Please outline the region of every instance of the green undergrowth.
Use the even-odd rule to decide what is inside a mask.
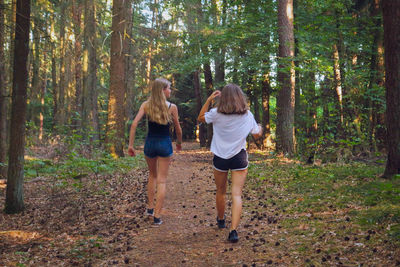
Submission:
[[[145,166],[145,162],[143,156],[141,155],[134,157],[113,158],[107,154],[101,154],[93,158],[87,158],[71,152],[63,161],[55,161],[48,159],[43,159],[32,157],[25,159],[24,169],[26,178],[31,179],[40,176],[53,177],[63,179],[79,179],[92,174],[100,175],[103,174],[110,174],[115,172],[122,173],[130,172],[134,168],[141,168]]]
[[[385,167],[373,164],[355,162],[344,164],[333,163],[320,165],[308,165],[282,159],[262,157],[258,155],[252,155],[248,178],[245,193],[251,195],[260,202],[271,212],[279,211],[280,221],[281,226],[295,234],[296,231],[312,236],[317,237],[329,229],[345,239],[350,230],[379,232],[392,244],[400,245],[400,178],[396,177],[391,180],[380,178]],[[302,246],[298,246],[300,251]]]

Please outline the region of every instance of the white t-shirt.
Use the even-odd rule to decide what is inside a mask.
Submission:
[[[248,111],[244,114],[229,114],[229,115],[217,112],[217,108],[214,108],[204,114],[206,123],[213,123],[213,136],[211,146],[211,151],[220,158],[228,159],[239,153],[242,149],[246,149],[246,139],[249,133],[256,134],[260,132],[261,128],[257,124],[252,113]]]

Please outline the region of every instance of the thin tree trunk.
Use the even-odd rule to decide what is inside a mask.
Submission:
[[[82,47],[81,43],[82,37],[81,33],[82,23],[81,17],[82,15],[82,10],[83,6],[81,1],[73,0],[72,7],[74,26],[75,47],[74,52],[75,60],[74,58],[75,66],[75,90],[74,109],[73,120],[72,124],[74,129],[78,130],[82,129],[83,112],[82,103],[83,102],[82,97]]]
[[[124,113],[125,109],[124,107],[125,85],[125,63],[124,46],[125,22],[126,24],[125,17],[124,0],[113,0],[113,11],[112,28],[111,45],[110,80],[110,86],[108,110],[108,116],[106,134],[106,142],[109,146],[110,153],[115,157],[123,157],[124,155],[123,149],[124,145]]]
[[[195,71],[193,74],[193,83],[196,100],[196,114],[199,114],[202,106],[201,89],[200,79],[199,74],[200,76],[199,71]],[[205,126],[202,122],[199,127],[199,133],[200,147],[205,147],[206,145],[206,135]]]
[[[309,78],[309,84],[310,84],[308,92],[309,92],[309,98],[307,102],[308,112],[307,126],[306,130],[308,139],[308,147],[307,145],[308,156],[307,163],[311,164],[314,162],[314,158],[316,147],[317,135],[318,131],[317,114],[317,107],[315,89],[315,72],[310,70],[308,74]]]
[[[384,35],[385,57],[386,79],[386,113],[387,117],[386,121],[387,131],[387,146],[388,156],[384,176],[389,178],[396,174],[400,174],[400,91],[400,1],[396,0],[383,0],[382,3],[383,15]]]
[[[225,62],[226,46],[222,45],[215,48],[214,49],[216,55],[214,60],[215,64],[215,83],[217,87],[221,89],[223,87],[225,80]],[[218,26],[221,22],[221,26],[225,26],[226,22],[226,0],[223,0],[222,5],[222,12],[218,11],[216,0],[212,0],[213,9],[213,22],[214,26]]]
[[[133,120],[134,113],[133,108],[135,94],[134,93],[135,69],[134,62],[135,58],[134,56],[135,52],[135,48],[133,40],[133,13],[133,9],[131,1],[126,1],[127,19],[127,34],[130,36],[127,38],[126,49],[126,64],[125,69],[126,83],[125,88],[126,86],[126,95],[125,100],[126,104],[125,117],[128,120]]]
[[[94,0],[85,0],[85,29],[84,27],[85,35],[85,52],[86,64],[84,78],[85,76],[84,89],[84,99],[83,107],[84,119],[90,121],[86,124],[90,125],[91,135],[91,141],[96,144],[97,144],[100,139],[100,132],[97,99],[98,101],[97,84],[97,55],[96,51],[97,47],[96,28],[96,20],[95,16],[96,8]]]
[[[32,58],[31,62],[32,68],[32,76],[30,89],[28,93],[30,105],[28,105],[27,110],[27,120],[33,122],[37,127],[39,122],[37,115],[38,115],[39,100],[40,90],[40,70],[41,66],[40,55],[41,51],[40,50],[40,29],[37,20],[33,19],[33,48],[31,51],[31,56],[27,59]]]
[[[15,38],[14,72],[13,81],[11,120],[10,145],[9,156],[9,164],[6,194],[5,213],[14,213],[21,212],[24,208],[23,188],[24,168],[25,123],[26,121],[27,94],[27,85],[28,79],[27,62],[29,51],[30,6],[30,0],[17,0]]]
[[[55,117],[56,118],[55,125],[60,126],[64,125],[65,119],[65,100],[66,78],[65,53],[66,49],[65,30],[65,19],[66,21],[65,14],[66,4],[61,2],[60,27],[60,42],[59,47],[60,51],[59,58],[60,58],[59,63],[59,75],[58,94],[57,113]]]
[[[276,135],[276,150],[290,156],[294,154],[295,150],[294,121],[295,95],[295,72],[293,59],[294,55],[294,44],[293,21],[293,0],[278,0],[278,22],[279,44],[279,54],[280,60],[278,72],[278,82],[280,88],[277,99],[277,112]],[[289,72],[284,70],[289,68]]]
[[[58,93],[57,74],[57,65],[55,51],[55,45],[53,42],[51,45],[52,69],[51,72],[52,76],[52,80],[53,100],[53,123],[52,127],[54,128],[56,125],[57,118],[56,117],[58,113]]]
[[[344,116],[343,115],[343,100],[342,87],[342,83],[339,59],[339,52],[336,44],[333,44],[333,67],[334,75],[333,75],[335,83],[336,101],[337,111],[338,109],[339,114],[339,118],[338,129],[339,137],[342,137],[343,131]]]
[[[41,141],[43,140],[44,128],[44,122],[45,102],[45,97],[47,89],[47,72],[45,71],[43,75],[45,75],[44,76],[41,83],[40,90],[40,103],[39,122],[39,140]],[[44,54],[44,58],[46,58],[46,51]]]
[[[213,82],[211,69],[210,64],[208,61],[203,64],[204,72],[205,83],[206,91],[207,96],[211,95],[213,91]],[[211,143],[213,135],[213,128],[212,124],[207,124],[206,130],[207,134],[207,141],[206,146],[209,147],[211,146]]]
[[[5,66],[5,55],[4,51],[5,33],[4,22],[5,24],[5,9],[3,8],[4,4],[4,0],[0,0],[0,179],[6,179],[7,175],[7,169],[6,165],[7,161],[7,102],[8,95],[7,88],[7,80]]]
[[[371,60],[370,67],[371,69],[369,89],[375,96],[375,87],[380,88],[384,87],[384,75],[383,42],[383,30],[381,27],[377,27],[373,32],[373,40]],[[371,149],[376,150],[378,141],[381,149],[385,142],[385,138],[386,134],[383,125],[384,119],[380,120],[383,115],[379,111],[380,103],[373,98],[371,96],[367,105],[369,112],[369,141]],[[374,0],[373,5],[372,3],[371,17],[374,22],[374,25],[382,26],[382,20],[379,16],[381,9],[381,0]]]
[[[270,83],[269,71],[268,70],[264,73],[263,77],[262,86],[261,91],[262,89],[262,111],[263,109],[262,122],[263,133],[262,140],[263,146],[264,148],[269,147],[272,145],[271,137],[270,122],[270,97],[272,89]]]

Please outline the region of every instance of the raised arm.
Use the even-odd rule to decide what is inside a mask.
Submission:
[[[210,105],[210,104],[214,98],[220,95],[222,93],[218,90],[216,90],[209,96],[201,109],[197,119],[200,122],[205,122],[205,112],[207,112]]]
[[[176,149],[178,152],[181,151],[182,137],[182,130],[179,121],[179,115],[177,106],[174,104],[172,104],[171,107],[171,113],[174,125],[175,130],[177,137],[176,145]]]
[[[144,109],[145,103],[144,101],[140,107],[138,112],[132,123],[130,130],[129,143],[128,150],[128,154],[131,156],[135,156],[136,154],[136,153],[133,146],[134,144],[136,129],[138,124],[144,115],[145,113]]]

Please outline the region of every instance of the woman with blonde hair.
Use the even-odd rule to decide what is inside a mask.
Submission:
[[[135,156],[136,152],[133,146],[134,142],[137,125],[145,114],[148,119],[148,131],[144,147],[144,154],[149,170],[149,174],[147,186],[148,201],[148,205],[145,215],[154,216],[153,220],[155,225],[159,225],[163,223],[160,217],[166,192],[166,181],[169,167],[173,153],[172,144],[169,129],[171,121],[173,122],[177,136],[176,147],[177,152],[181,151],[182,134],[182,130],[180,126],[177,106],[167,101],[171,93],[170,82],[163,78],[158,78],[151,84],[151,95],[141,106],[131,126],[130,132],[128,152],[129,156]],[[154,195],[157,190],[156,202],[154,206]]]
[[[228,240],[233,243],[238,242],[237,228],[240,220],[242,209],[242,201],[241,197],[243,188],[247,174],[248,160],[248,156],[246,150],[246,138],[251,133],[256,138],[260,137],[262,133],[261,127],[256,122],[253,115],[249,110],[244,93],[238,85],[234,84],[228,84],[220,91],[216,91],[211,94],[203,106],[198,117],[199,122],[213,123],[213,136],[211,146],[211,151],[214,155],[213,159],[214,177],[217,190],[216,192],[217,224],[219,228],[226,228],[225,221],[225,198],[228,174],[231,169],[232,189],[232,220]],[[216,107],[207,112],[211,102],[217,97],[219,97],[219,101]]]

